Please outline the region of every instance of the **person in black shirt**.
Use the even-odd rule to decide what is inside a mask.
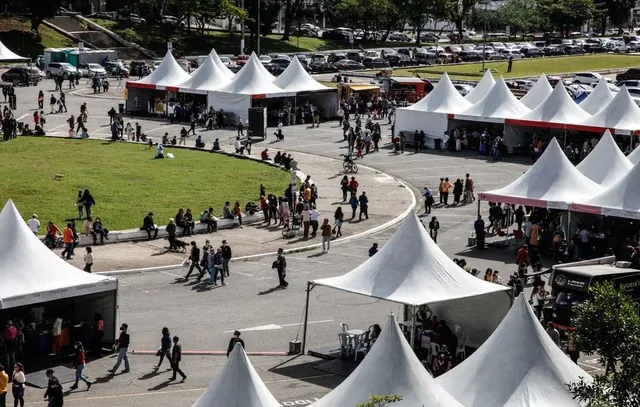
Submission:
[[[183,377],[181,383],[185,381],[187,377],[184,373],[179,366],[181,359],[182,350],[180,344],[178,344],[179,340],[179,336],[173,336],[173,347],[171,353],[171,366],[173,370],[173,376],[168,380],[171,381],[176,380],[176,373],[178,373]]]
[[[286,270],[287,266],[286,259],[283,252],[283,248],[278,248],[278,256],[272,267],[277,270],[279,280],[279,284],[278,288],[286,289],[289,284],[285,281],[286,275]]]
[[[62,387],[58,379],[54,375],[54,370],[49,368],[46,372],[48,379],[48,386],[44,396],[45,399],[48,399],[48,407],[62,407],[64,403],[63,400],[63,394]]]
[[[241,334],[240,331],[236,330],[233,334],[233,337],[230,339],[227,352],[227,358],[237,343],[240,343],[244,350],[245,344],[243,340],[239,338]]]
[[[192,240],[191,245],[191,250],[189,258],[191,262],[191,265],[187,274],[183,279],[188,280],[195,267],[197,268],[200,274],[199,273],[198,281],[200,281],[204,273],[200,265],[200,250],[197,246],[196,242]]]
[[[223,273],[227,276],[229,276],[229,262],[232,257],[232,253],[231,249],[228,245],[226,240],[224,240],[223,239],[221,248],[222,250],[222,273]]]
[[[369,250],[369,257],[373,257],[378,251],[378,243],[373,243],[372,247]]]
[[[171,365],[171,359],[170,355],[171,347],[172,340],[171,339],[170,333],[167,327],[162,328],[161,348],[157,352],[160,356],[159,363],[153,367],[154,371],[157,371],[161,365],[165,356]]]
[[[143,222],[143,226],[139,229],[147,231],[148,236],[149,240],[156,239],[159,230],[158,229],[154,222],[153,215],[152,211],[146,216],[144,217]],[[151,232],[154,231],[154,235],[152,239],[151,235]]]
[[[123,323],[120,328],[121,333],[114,348],[116,345],[118,349],[118,354],[117,361],[113,368],[107,371],[111,373],[115,373],[119,367],[123,359],[125,363],[125,368],[121,373],[127,373],[130,371],[130,367],[128,355],[128,348],[130,344],[130,334],[126,331],[128,331],[128,325],[125,323]]]

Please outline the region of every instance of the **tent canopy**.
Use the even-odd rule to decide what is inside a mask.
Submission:
[[[190,78],[189,74],[180,67],[172,55],[171,51],[168,50],[160,65],[151,73],[140,80],[127,82],[127,87],[132,87],[163,90],[169,88],[175,88],[186,81]]]
[[[435,380],[461,403],[467,407],[576,407],[581,405],[569,392],[566,384],[579,382],[581,377],[590,382],[591,377],[569,359],[547,334],[532,311],[524,294],[520,294],[509,312],[496,330],[486,342],[467,359],[450,371]]]
[[[513,94],[506,84],[501,76],[488,94],[474,105],[458,114],[455,114],[455,118],[459,120],[479,121],[486,122],[503,123],[506,118],[518,118],[528,113],[530,109],[520,102]]]
[[[634,165],[636,165],[639,161],[640,163],[640,148],[638,148],[636,147],[627,157],[628,160]]]
[[[405,108],[400,108],[397,110],[409,110],[425,112],[433,112],[449,114],[459,112],[467,108],[472,106],[471,102],[467,101],[454,87],[446,71],[442,76],[440,80],[429,94],[415,104]]]
[[[554,137],[540,158],[520,177],[508,185],[502,188],[482,193],[479,195],[482,200],[521,205],[526,205],[559,209],[568,209],[571,203],[591,197],[602,191],[602,187],[585,176],[567,159],[556,139]]]
[[[625,86],[622,86],[620,90],[607,105],[591,117],[581,122],[580,125],[587,126],[598,127],[604,129],[611,129],[618,133],[629,134],[640,130],[640,107],[634,102]]]
[[[238,95],[256,95],[285,94],[286,92],[274,84],[275,77],[269,73],[253,52],[246,63],[229,84],[216,90],[218,92],[232,93]]]
[[[11,62],[24,61],[28,61],[31,59],[20,56],[13,52],[9,49],[1,42],[0,43],[0,62]]]
[[[539,127],[548,127],[550,123],[562,124],[571,123],[577,123],[586,119],[591,116],[579,107],[568,94],[564,86],[556,86],[546,99],[531,111],[520,118],[508,120],[510,124],[525,125]]]
[[[486,282],[471,275],[454,263],[432,240],[415,213],[411,211],[393,236],[378,253],[351,271],[341,276],[314,280],[313,284],[330,287],[345,291],[394,302],[415,306],[427,304],[438,317],[462,326],[473,343],[480,343],[490,335],[506,313],[510,305],[509,287]]]
[[[220,68],[216,65],[211,56],[207,56],[204,62],[197,70],[193,72],[188,80],[179,85],[180,92],[190,93],[205,94],[209,91],[212,91],[229,84],[231,81]]]
[[[594,89],[579,105],[583,110],[592,115],[596,114],[600,110],[608,105],[614,96],[609,87],[608,83],[606,82],[606,78],[602,77]]]
[[[224,366],[204,392],[191,407],[280,407],[281,405],[271,394],[254,369],[241,345],[237,342]]]
[[[331,89],[312,78],[304,68],[296,56],[294,56],[289,65],[273,83],[284,91],[293,92],[321,91],[327,90]]]
[[[624,155],[615,142],[609,130],[606,130],[594,149],[590,152],[586,158],[579,163],[576,167],[579,171],[593,181],[601,185],[608,186],[615,184],[630,171],[633,165]]]
[[[209,55],[212,59],[214,63],[224,75],[226,77],[229,79],[233,79],[235,77],[235,73],[233,72],[223,63],[214,48],[212,50]]]
[[[0,213],[0,232],[3,237],[0,241],[0,294],[0,309],[9,308],[103,292],[117,290],[117,280],[114,278],[87,273],[71,265],[45,246],[30,230],[20,215],[13,202],[9,200]]]
[[[463,98],[472,104],[474,104],[478,102],[488,94],[495,84],[496,82],[492,74],[490,69],[487,69],[478,84]]]
[[[391,314],[379,337],[367,355],[357,368],[337,387],[318,401],[312,404],[313,407],[322,407],[355,406],[368,400],[373,394],[390,395],[398,395],[402,397],[401,401],[394,403],[394,407],[413,407],[418,406],[441,407],[462,407],[462,405],[441,388],[422,365],[407,342]]]
[[[529,108],[534,109],[540,105],[551,93],[553,89],[549,83],[547,77],[543,72],[539,78],[534,85],[520,100],[520,102]]]

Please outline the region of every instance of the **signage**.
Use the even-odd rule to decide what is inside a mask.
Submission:
[[[167,42],[167,50],[170,51],[172,50],[172,42]]]

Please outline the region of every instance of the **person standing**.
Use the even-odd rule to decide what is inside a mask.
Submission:
[[[320,227],[322,239],[322,244],[323,252],[328,252],[330,248],[330,244],[332,232],[332,228],[330,224],[329,223],[329,219],[325,218],[321,227]]]
[[[448,204],[448,197],[450,189],[453,187],[448,178],[445,178],[443,182],[441,183],[441,187],[444,205],[447,206]]]
[[[24,372],[24,366],[20,363],[15,363],[12,378],[12,393],[14,401],[14,407],[21,406],[19,407],[24,407],[24,398],[25,386],[26,378]]]
[[[279,286],[276,288],[286,289],[289,285],[287,281],[285,280],[286,276],[286,271],[287,265],[286,260],[283,249],[279,247],[278,252],[277,258],[273,265],[277,271],[279,280]]]
[[[214,254],[213,248],[210,252],[208,259],[208,268],[210,275],[210,279],[209,284],[213,285],[217,285],[217,276],[220,271],[221,283],[222,285],[226,285],[224,281],[224,273],[222,270],[222,248],[218,247]]]
[[[312,205],[312,208],[310,212],[310,222],[312,230],[311,233],[311,237],[315,239],[317,232],[319,226],[319,222],[320,214],[315,205]]]
[[[483,250],[485,247],[484,248],[485,238],[485,225],[481,215],[478,215],[477,219],[474,223],[474,228],[476,235],[476,245],[477,249]]]
[[[232,257],[232,253],[231,249],[228,245],[226,240],[224,240],[223,239],[221,248],[222,250],[221,254],[222,256],[222,273],[226,275],[228,278],[229,274],[229,264],[230,260]]]
[[[425,202],[425,210],[424,214],[427,215],[431,213],[432,206],[434,202],[433,194],[432,193],[431,189],[426,186],[425,186],[423,190],[423,195]]]
[[[68,223],[66,227],[63,232],[63,240],[65,247],[61,254],[61,257],[67,260],[71,259],[71,255],[73,250],[74,241],[72,227],[71,223]]]
[[[301,214],[301,218],[303,226],[303,237],[304,239],[308,239],[309,230],[310,226],[310,214],[309,205],[305,202],[304,207],[304,208]]]
[[[454,199],[454,205],[458,205],[460,203],[460,199],[463,193],[463,189],[464,187],[462,181],[458,178],[454,183],[453,191]]]
[[[92,272],[92,267],[94,262],[94,258],[91,247],[86,247],[86,252],[84,256],[84,260],[85,264],[83,271],[90,273]]]
[[[549,336],[557,346],[560,346],[560,336],[559,332],[554,326],[553,322],[549,321],[547,325],[546,331]]]
[[[167,327],[162,327],[161,347],[158,351],[159,356],[160,356],[158,364],[153,367],[153,370],[156,371],[160,368],[164,358],[166,357],[170,364],[171,360],[170,354],[172,341],[169,331]]]
[[[39,229],[40,225],[40,221],[38,220],[38,216],[34,213],[31,218],[27,220],[27,224],[32,233],[37,236],[38,234]]]
[[[173,372],[173,376],[168,381],[172,381],[176,380],[176,373],[180,374],[182,378],[181,383],[185,381],[187,377],[181,369],[179,365],[181,360],[182,350],[181,345],[177,342],[179,342],[179,337],[174,335],[173,340],[173,346],[171,352],[171,365]]]
[[[343,203],[347,201],[347,193],[349,189],[349,180],[347,176],[345,175],[341,181],[341,183],[340,183],[343,199],[342,201]]]
[[[88,189],[85,189],[82,196],[82,202],[83,204],[85,209],[85,213],[87,217],[92,217],[91,206],[95,205],[95,201]]]
[[[468,203],[475,201],[474,190],[474,183],[470,176],[471,175],[467,173],[465,176],[464,187],[464,201]]]
[[[93,350],[100,358],[102,355],[102,341],[104,337],[104,319],[100,313],[94,313],[94,324],[93,328],[94,332],[93,337]]]
[[[191,248],[189,259],[191,263],[188,273],[183,279],[188,280],[195,267],[197,268],[200,274],[199,273],[198,281],[201,279],[204,273],[200,265],[200,250],[197,246],[196,242],[194,241],[190,242]]]
[[[130,373],[130,365],[128,355],[128,350],[130,343],[130,335],[128,332],[128,325],[125,323],[123,323],[120,328],[120,334],[118,339],[114,347],[117,347],[118,351],[117,361],[113,368],[108,370],[108,372],[114,374],[117,370],[124,359],[125,369],[121,373]]]
[[[9,380],[8,376],[5,372],[5,370],[4,366],[0,364],[0,407],[6,407],[6,399],[8,388],[8,380]]]
[[[81,342],[76,342],[75,347],[76,351],[74,365],[76,371],[75,376],[75,381],[74,385],[70,387],[70,390],[74,390],[78,388],[78,384],[80,380],[84,381],[87,386],[87,392],[93,384],[83,375],[84,368],[86,367],[86,353]]]
[[[430,222],[429,225],[430,236],[437,245],[437,239],[438,231],[440,227],[439,222],[435,216],[434,216]]]
[[[365,191],[363,191],[358,200],[359,200],[360,211],[359,212],[359,220],[362,220],[362,216],[364,215],[368,221],[368,198]]]
[[[508,73],[512,72],[513,58],[513,56],[510,56],[508,60],[508,62],[507,73]]]
[[[83,217],[83,206],[84,208],[83,200],[83,196],[82,191],[78,191],[78,194],[76,198],[76,205],[78,213],[78,219],[82,219]]]
[[[230,340],[228,345],[227,356],[228,357],[229,355],[235,347],[236,343],[240,343],[240,344],[244,350],[245,344],[243,340],[240,338],[241,332],[237,330],[235,330],[231,339]]]
[[[58,379],[55,377],[53,369],[47,369],[46,374],[48,378],[48,384],[47,389],[44,395],[44,399],[49,401],[47,407],[63,407],[64,401],[63,402],[64,397],[63,394],[62,387]]]

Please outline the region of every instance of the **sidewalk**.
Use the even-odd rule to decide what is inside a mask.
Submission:
[[[342,206],[346,221],[342,229],[344,239],[365,232],[395,219],[411,206],[413,201],[413,193],[394,178],[373,170],[360,166],[356,178],[360,185],[359,192],[366,191],[369,198],[369,220],[358,221],[358,217],[351,221],[351,209],[348,204],[342,202],[342,193],[339,184],[344,174],[341,161],[296,152],[292,152],[300,170],[311,178],[318,188],[317,206],[322,219],[328,218],[333,225],[333,214],[338,206]],[[267,227],[262,221],[242,228],[222,230],[216,233],[197,235],[180,239],[188,241],[195,240],[200,247],[209,239],[214,246],[220,245],[225,238],[232,249],[233,258],[275,252],[278,248],[291,249],[322,243],[319,235],[315,238],[306,240],[302,238],[301,233],[293,239],[283,239],[280,228],[273,225]],[[95,260],[94,271],[106,271],[176,265],[181,263],[188,254],[166,252],[168,244],[165,238],[156,240],[93,246]],[[83,258],[84,248],[78,246],[75,257],[69,262],[80,268],[84,267]],[[252,151],[252,157],[257,157],[262,150],[257,144]],[[229,152],[231,147],[223,144],[222,149]]]

